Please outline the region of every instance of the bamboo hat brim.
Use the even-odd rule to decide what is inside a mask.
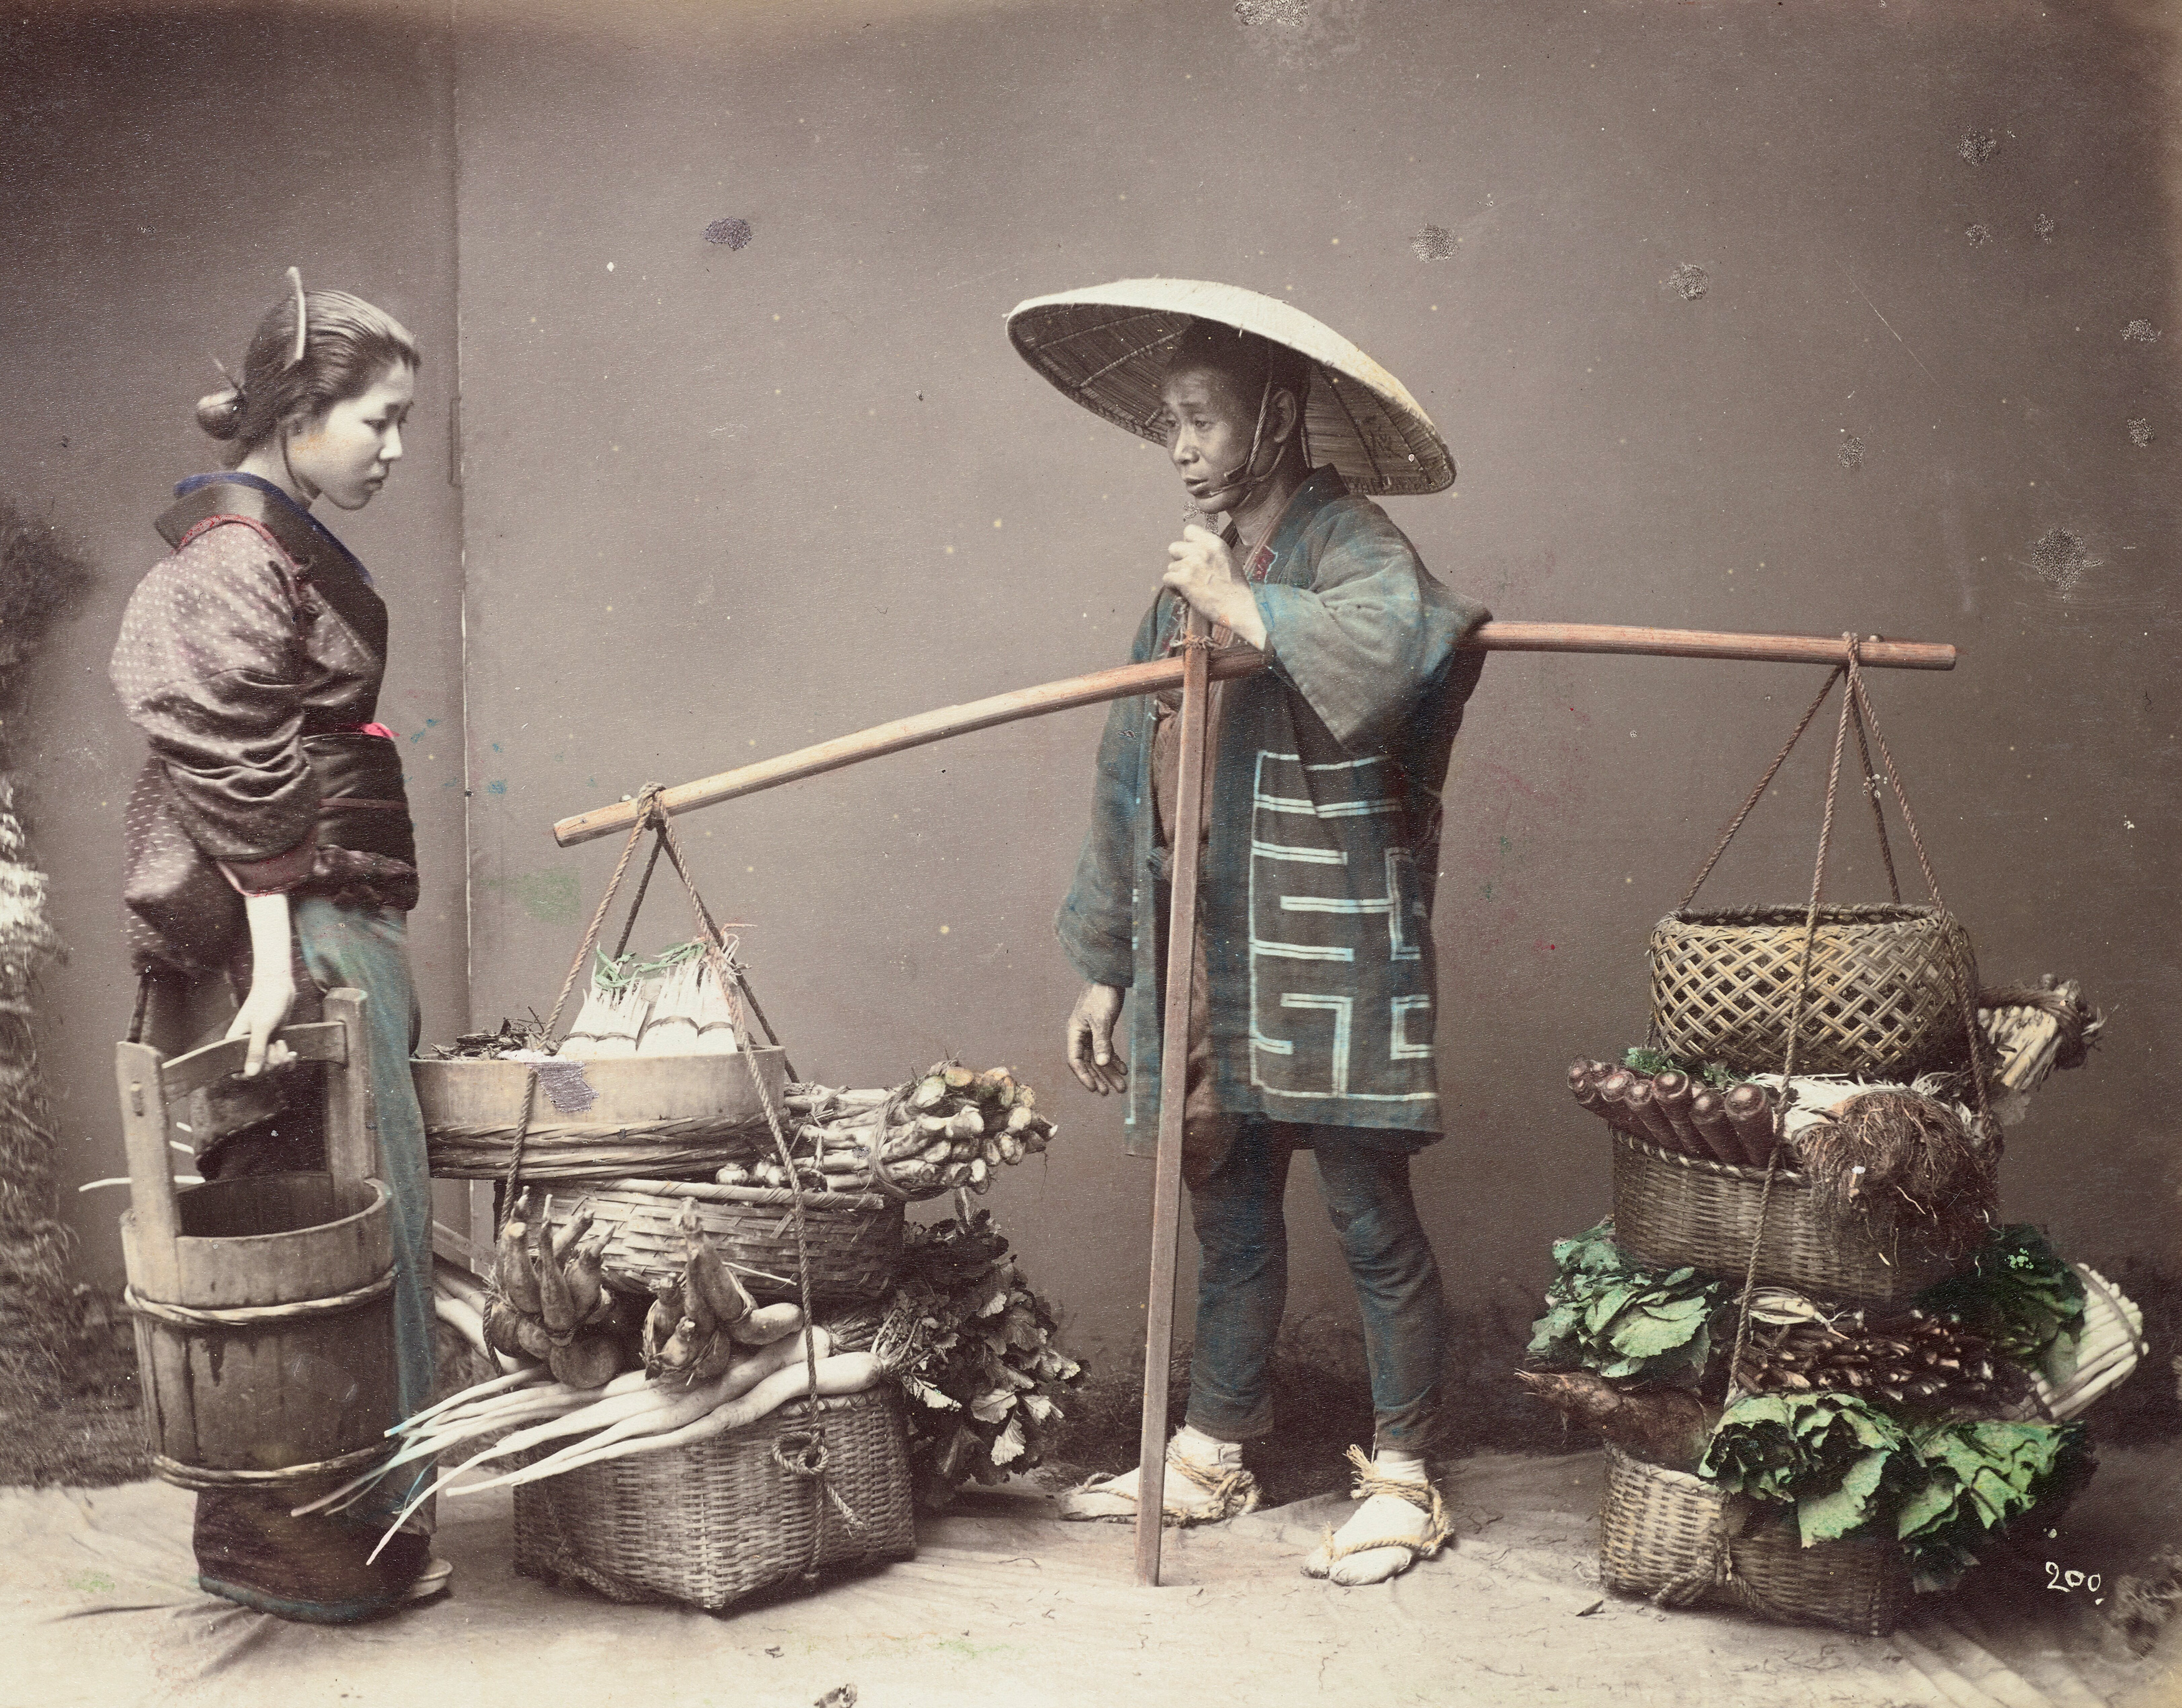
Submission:
[[[1300,353],[1315,365],[1304,422],[1313,462],[1332,463],[1354,491],[1369,495],[1421,495],[1452,486],[1457,474],[1450,451],[1437,428],[1398,379],[1354,344],[1287,302],[1249,290],[1208,281],[1151,279],[1126,280],[1027,300],[1011,311],[1005,322],[1011,341],[1027,362],[1065,395],[1103,417],[1153,442],[1163,442],[1155,422],[1160,408],[1159,392],[1171,347],[1193,319],[1207,320],[1253,333]]]

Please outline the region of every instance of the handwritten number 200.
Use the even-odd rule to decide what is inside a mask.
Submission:
[[[2102,1581],[2101,1574],[2094,1573],[2088,1574],[2073,1570],[2063,1572],[2056,1562],[2050,1560],[2045,1562],[2048,1575],[2047,1589],[2065,1594],[2080,1587],[2096,1594],[2101,1589]]]

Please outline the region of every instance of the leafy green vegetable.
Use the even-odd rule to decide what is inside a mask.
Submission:
[[[1549,1363],[1581,1367],[1609,1378],[1695,1380],[1709,1358],[1715,1331],[1724,1329],[1731,1300],[1731,1284],[1706,1279],[1688,1267],[1659,1274],[1633,1268],[1611,1240],[1610,1223],[1553,1246],[1557,1273],[1546,1294],[1547,1313],[1536,1322],[1529,1352]]]
[[[1744,1077],[1716,1063],[1692,1064],[1646,1047],[1630,1047],[1624,1053],[1623,1066],[1649,1076],[1671,1070],[1681,1071],[1704,1086],[1723,1091],[1742,1082]]]
[[[2021,1515],[2064,1484],[2089,1473],[2091,1462],[2081,1425],[1983,1420],[1930,1426],[1913,1438],[1924,1480],[1906,1495],[1895,1523],[1919,1590],[1948,1588],[1977,1558],[1974,1548],[2008,1521]]]
[[[1841,1537],[1860,1528],[1875,1517],[1890,1485],[1916,1463],[1908,1433],[1896,1419],[1850,1394],[1825,1393],[1747,1396],[1728,1407],[1699,1463],[1698,1473],[1725,1488],[1763,1500],[1794,1503],[1802,1545]]]
[[[2056,1252],[2035,1225],[2013,1224],[1990,1230],[1965,1273],[1927,1288],[1915,1302],[1923,1310],[1957,1317],[1963,1326],[1987,1340],[1999,1354],[2024,1365],[2035,1365],[2043,1359],[2066,1363],[2071,1357],[2083,1318],[2085,1295],[2080,1278]]]
[[[1849,1394],[1819,1393],[1750,1396],[1729,1406],[1698,1466],[1699,1473],[1727,1490],[1792,1506],[1803,1546],[1854,1534],[1891,1534],[1902,1544],[1918,1589],[1947,1588],[1973,1563],[1983,1539],[2090,1468],[2081,1426],[1983,1420],[1910,1427]]]
[[[955,1488],[972,1479],[989,1484],[1039,1464],[1061,1410],[1055,1399],[1083,1379],[1083,1368],[1055,1344],[1057,1324],[1047,1303],[1032,1291],[985,1210],[978,1210],[968,1220],[910,1225],[905,1235],[903,1272],[875,1349],[917,1406],[907,1413],[911,1469],[922,1502],[944,1507]]]

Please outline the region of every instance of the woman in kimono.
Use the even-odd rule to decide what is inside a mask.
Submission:
[[[429,1185],[421,1121],[407,1066],[418,1011],[405,951],[406,915],[418,897],[413,836],[394,737],[374,720],[385,663],[387,612],[365,568],[310,511],[321,496],[343,511],[368,505],[400,460],[419,357],[412,335],[385,312],[344,291],[305,291],[291,268],[290,295],[260,322],[237,379],[197,405],[198,424],[228,447],[225,472],[186,478],[155,525],[171,549],[131,595],[109,669],[114,688],[151,749],[127,806],[125,845],[127,942],[143,986],[139,1024],[163,1050],[190,1047],[190,1016],[224,984],[238,1004],[225,1036],[249,1039],[242,1097],[266,1115],[199,1158],[206,1178],[324,1168],[323,1135],[311,1109],[282,1110],[274,1031],[337,987],[364,992],[369,1081],[375,1102],[380,1175],[391,1191],[399,1403],[404,1416],[429,1403],[433,1379]],[[281,1495],[220,1490],[199,1496],[195,1545],[204,1589],[285,1617],[338,1622],[443,1588],[448,1573],[418,1530],[398,1536],[374,1566],[364,1559],[391,1513],[382,1501],[348,1519],[291,1519]]]

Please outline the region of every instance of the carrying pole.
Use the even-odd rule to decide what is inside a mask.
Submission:
[[[928,711],[663,790],[656,798],[662,812],[673,815],[732,799],[905,749],[1011,721],[1137,695],[1171,692],[1182,682],[1183,661],[1171,658],[1101,671]],[[1739,633],[1623,626],[1492,621],[1476,626],[1459,644],[1465,650],[1567,652],[1832,665],[1845,664],[1847,650],[1841,637]],[[1865,668],[1952,669],[1957,649],[1947,644],[1883,640],[1875,637],[1859,644],[1859,663]],[[554,837],[564,848],[631,829],[640,819],[640,804],[633,799],[581,812],[553,825]],[[1251,675],[1266,667],[1265,655],[1246,645],[1216,648],[1209,666],[1213,681]]]
[[[1136,1583],[1155,1588],[1160,1582],[1170,1368],[1171,1361],[1187,1081],[1191,1038],[1191,991],[1197,951],[1198,879],[1205,796],[1211,651],[1206,616],[1192,609],[1184,640],[1169,928],[1166,969],[1159,1124],[1155,1173],[1134,1557]]]

